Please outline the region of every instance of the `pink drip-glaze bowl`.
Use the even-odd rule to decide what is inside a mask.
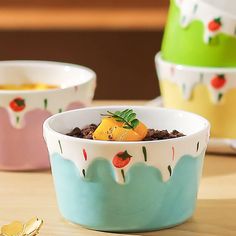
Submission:
[[[93,98],[96,85],[96,74],[91,70],[85,67],[77,65],[57,62],[39,61],[2,61],[0,64],[0,85],[7,84],[42,83],[52,85],[57,85],[59,88],[44,90],[0,90],[0,170],[24,171],[25,170],[40,170],[50,168],[46,146],[42,134],[42,126],[44,121],[52,115],[60,112],[88,106],[91,102]],[[16,110],[10,104],[15,100],[20,101],[20,106],[23,103],[22,109]]]

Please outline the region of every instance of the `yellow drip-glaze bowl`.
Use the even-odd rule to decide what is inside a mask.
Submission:
[[[158,76],[164,107],[180,109],[196,113],[208,119],[211,124],[211,137],[216,138],[236,138],[236,111],[235,107],[236,101],[236,68],[210,68],[187,66],[170,63],[163,60],[160,53],[158,53],[155,58],[156,65]]]

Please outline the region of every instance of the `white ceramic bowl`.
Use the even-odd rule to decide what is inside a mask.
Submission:
[[[63,217],[70,221],[92,229],[107,231],[128,232],[154,230],[173,226],[182,222],[191,217],[194,211],[204,157],[209,135],[209,122],[198,115],[182,111],[160,108],[111,106],[113,107],[100,107],[80,109],[55,115],[46,120],[44,124],[44,136],[49,150],[51,165],[59,208]],[[75,127],[83,127],[92,123],[98,124],[101,119],[100,114],[110,111],[122,110],[130,107],[137,113],[137,117],[150,128],[171,130],[176,129],[187,136],[173,139],[155,141],[123,142],[91,140],[76,138],[65,135]],[[131,157],[118,167],[113,166],[113,160],[118,158],[117,154],[121,154],[126,151]]]
[[[71,64],[55,62],[39,61],[0,61],[0,84],[11,84],[42,83],[60,86],[56,89],[44,90],[0,90],[0,169],[9,170],[19,170],[42,169],[49,167],[49,161],[47,157],[47,151],[43,140],[42,131],[42,125],[45,119],[51,115],[63,111],[86,106],[90,103],[94,95],[96,75],[93,71],[85,67]]]

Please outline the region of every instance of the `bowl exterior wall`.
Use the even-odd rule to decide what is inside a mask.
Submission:
[[[194,20],[185,27],[182,27],[180,23],[183,16],[181,16],[179,8],[176,5],[176,1],[172,0],[170,8],[166,27],[165,28],[164,36],[161,50],[163,55],[163,59],[174,63],[186,65],[200,66],[211,67],[236,67],[236,37],[222,32],[212,36],[210,42],[205,42],[204,40],[205,22],[201,22],[200,20]],[[198,7],[203,3],[199,2]],[[236,24],[233,21],[232,24]]]
[[[51,156],[51,165],[59,208],[62,215],[65,219],[91,229],[106,231],[123,232],[145,231],[156,230],[173,226],[181,223],[191,217],[195,209],[200,178],[202,173],[202,169],[204,152],[197,157],[193,158],[189,156],[183,157],[176,166],[170,179],[166,182],[164,182],[159,170],[144,164],[135,164],[126,174],[126,184],[120,184],[114,181],[114,175],[111,164],[102,158],[92,163],[87,172],[85,178],[81,176],[76,166],[70,160],[66,160],[57,154]]]

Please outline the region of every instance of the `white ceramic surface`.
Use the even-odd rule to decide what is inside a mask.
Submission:
[[[216,67],[218,68],[208,67],[198,67],[181,65],[169,62],[162,59],[161,53],[157,53],[155,57],[155,61],[157,69],[158,77],[159,80],[167,80],[178,85],[182,92],[183,98],[188,101],[191,97],[193,89],[199,84],[203,84],[206,85],[211,94],[211,99],[214,104],[219,103],[220,99],[225,93],[231,89],[236,89],[236,68],[224,68]],[[225,83],[218,87],[214,87],[214,80],[216,80],[223,79]],[[222,76],[224,78],[218,78]]]
[[[135,156],[130,163],[124,169],[125,173],[133,164],[144,161],[142,147],[145,147],[147,156],[150,156],[148,165],[156,167],[161,171],[164,181],[168,180],[170,176],[167,168],[170,164],[173,170],[180,158],[186,155],[196,156],[203,152],[206,148],[209,136],[209,124],[207,120],[197,115],[183,111],[160,108],[138,107],[130,107],[137,113],[137,117],[149,127],[157,129],[166,129],[170,131],[175,129],[187,135],[186,136],[174,139],[153,141],[125,142],[114,142],[108,141],[90,140],[75,138],[65,135],[75,127],[83,127],[92,123],[98,124],[101,119],[100,114],[106,113],[107,110],[112,111],[123,110],[128,107],[114,106],[109,107],[87,108],[67,112],[55,115],[46,120],[44,124],[44,135],[49,151],[50,155],[58,153],[66,159],[70,160],[79,168],[81,175],[89,166],[96,158],[102,157],[111,162],[115,154],[125,150],[133,156]],[[116,182],[122,183],[123,179],[120,170],[115,169]],[[86,160],[84,159],[83,152],[86,152]]]
[[[16,128],[22,128],[24,125],[24,116],[26,113],[35,109],[41,109],[46,110],[53,114],[66,110],[68,106],[74,102],[80,102],[85,106],[90,103],[94,95],[94,91],[96,83],[96,76],[94,72],[88,68],[82,66],[66,63],[39,61],[0,61],[0,84],[12,84],[43,83],[51,85],[58,85],[59,89],[41,90],[23,90],[19,91],[13,90],[0,90],[0,107],[4,108],[8,111],[12,125]],[[21,111],[15,112],[8,104],[16,98],[21,98],[25,104],[25,108]]]
[[[180,22],[183,27],[187,27],[194,20],[200,20],[204,25],[204,38],[205,42],[209,42],[210,38],[214,37],[216,34],[223,33],[228,34],[226,35],[236,36],[235,30],[236,26],[236,2],[232,0],[190,0],[186,1],[182,0],[176,0],[176,3],[180,9],[181,13],[181,18]],[[219,21],[215,25],[214,21]]]

